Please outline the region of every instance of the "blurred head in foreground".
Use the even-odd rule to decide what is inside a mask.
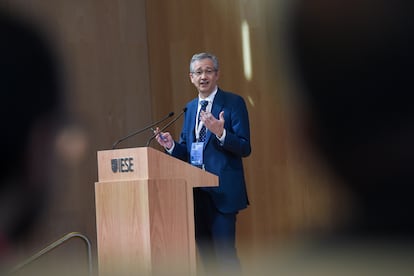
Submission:
[[[288,63],[293,83],[299,96],[300,120],[304,138],[336,175],[352,194],[352,213],[346,225],[340,225],[336,228],[304,234],[281,250],[276,251],[260,257],[257,266],[262,275],[414,275],[414,219],[413,181],[414,149],[414,110],[412,102],[413,96],[414,33],[413,6],[411,1],[343,0],[299,0],[289,2],[289,23],[283,41],[287,43],[284,57],[288,54]]]
[[[340,0],[319,0],[303,1],[299,0],[293,8],[288,33],[289,48],[296,80],[300,85],[299,90],[308,113],[310,123],[306,134],[313,145],[336,173],[343,178],[350,189],[356,202],[355,213],[347,231],[352,235],[391,238],[414,238],[414,202],[413,198],[414,186],[414,117],[413,98],[414,33],[413,6],[410,1]]]
[[[34,23],[25,19],[10,11],[0,9],[0,36],[2,40],[0,44],[0,87],[1,93],[0,124],[1,128],[0,169],[0,258],[7,254],[20,239],[30,232],[30,228],[38,218],[48,195],[50,182],[54,169],[52,165],[53,145],[58,123],[62,117],[61,79],[57,56],[52,49],[46,36],[36,28]]]

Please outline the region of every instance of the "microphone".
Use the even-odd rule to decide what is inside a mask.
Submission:
[[[118,140],[113,144],[112,149],[115,149],[116,146],[123,141],[133,136],[143,132],[166,120],[174,115],[174,112],[170,112],[167,116],[151,124],[128,135]]]
[[[157,135],[157,134],[162,132],[175,122],[187,111],[187,107],[185,107],[179,115],[168,123],[163,127],[155,134],[150,137],[147,142],[146,145],[148,147],[152,141]]]

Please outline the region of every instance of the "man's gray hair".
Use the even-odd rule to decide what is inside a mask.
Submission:
[[[190,63],[190,72],[193,72],[193,63],[196,61],[204,59],[211,59],[213,62],[214,68],[217,72],[219,69],[219,65],[218,60],[216,56],[210,53],[197,53],[192,56]]]

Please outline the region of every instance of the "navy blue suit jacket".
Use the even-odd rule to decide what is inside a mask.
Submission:
[[[219,187],[206,187],[200,188],[210,193],[217,209],[221,212],[226,213],[231,213],[236,212],[247,207],[249,203],[246,188],[243,167],[242,158],[249,156],[251,152],[250,135],[250,130],[248,113],[244,99],[238,95],[218,89],[213,102],[211,112],[218,120],[220,111],[224,111],[224,115],[226,134],[225,140],[222,146],[215,135],[208,130],[204,147],[204,160],[205,170],[219,176]],[[198,98],[195,98],[186,105],[187,109],[184,119],[180,140],[175,146],[172,155],[182,160],[189,162],[190,158],[191,146],[195,139],[195,126],[198,103]]]

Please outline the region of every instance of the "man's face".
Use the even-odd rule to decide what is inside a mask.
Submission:
[[[200,60],[194,62],[192,67],[194,72],[190,72],[190,77],[191,81],[200,93],[202,97],[206,97],[210,95],[213,91],[217,84],[219,77],[219,72],[215,70],[214,65],[212,60],[208,58]]]

